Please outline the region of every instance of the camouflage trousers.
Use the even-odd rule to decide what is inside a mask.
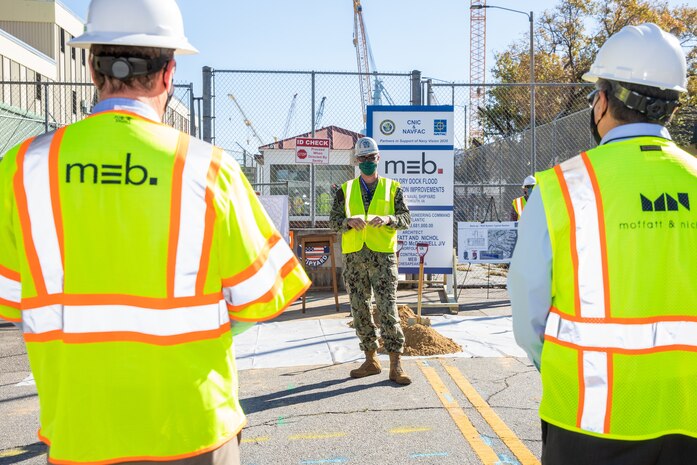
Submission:
[[[371,293],[375,298],[379,320],[380,334],[383,338],[385,349],[389,352],[402,353],[405,339],[401,326],[396,304],[396,294],[398,275],[395,253],[385,253],[375,252],[364,246],[360,251],[344,255],[344,270],[343,274],[351,305],[354,327],[360,342],[360,347],[364,352],[378,349],[378,341],[377,328],[371,310]]]

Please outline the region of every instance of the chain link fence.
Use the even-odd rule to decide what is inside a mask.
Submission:
[[[89,115],[98,100],[97,90],[92,84],[36,81],[32,82],[0,81],[0,156],[19,143],[26,139],[78,121]],[[196,135],[200,126],[194,111],[193,84],[177,84],[164,118],[164,122],[182,131]]]
[[[175,128],[215,143],[237,159],[251,183],[260,194],[289,195],[291,228],[327,227],[334,190],[359,174],[350,157],[355,143],[366,131],[365,105],[409,105],[416,104],[449,105],[454,106],[455,174],[454,199],[454,244],[457,245],[457,221],[508,221],[511,217],[513,199],[520,196],[522,180],[528,175],[551,167],[595,145],[589,130],[589,110],[586,97],[592,88],[591,84],[536,84],[534,125],[530,109],[531,89],[529,84],[478,84],[448,83],[434,79],[421,79],[420,72],[370,74],[372,92],[368,101],[363,103],[360,90],[361,74],[346,72],[216,70],[204,68],[203,96],[194,96],[193,84],[177,84],[164,121]],[[4,153],[22,140],[80,120],[90,113],[98,98],[95,87],[86,83],[22,82],[0,81],[0,153]],[[502,287],[505,283],[505,266],[458,264],[459,286]],[[295,163],[295,137],[314,137],[331,139],[330,163],[318,165]],[[688,128],[697,125],[697,109],[682,107],[681,125]],[[478,102],[477,112],[469,111],[470,101]]]
[[[365,116],[360,94],[360,74],[332,72],[211,70],[211,141],[233,155],[243,168],[251,183],[257,186],[262,194],[289,194],[291,228],[327,227],[332,198],[336,189],[346,181],[355,177],[357,172],[351,161],[351,153],[357,139],[365,133]],[[372,91],[370,104],[409,105],[411,97],[411,74],[370,74]],[[295,163],[295,137],[313,137],[331,139],[329,163],[315,165]]]

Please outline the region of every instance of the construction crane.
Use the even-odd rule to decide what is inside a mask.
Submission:
[[[248,117],[247,117],[239,103],[233,94],[228,94],[228,98],[230,98],[233,102],[239,111],[243,118],[245,124],[252,132],[252,133],[259,143],[260,147],[261,146],[265,145],[252,124]],[[249,145],[249,140],[247,142]]]
[[[371,90],[369,47],[364,23],[362,13],[362,8],[360,0],[352,0],[354,11],[354,29],[353,42],[356,49],[356,53],[359,76],[360,90],[362,105],[363,121],[365,126],[367,120],[366,109],[368,105],[371,105],[373,100]]]
[[[323,117],[324,113],[326,98],[326,96],[323,96],[320,103],[319,107],[316,113],[315,120],[315,130],[319,129],[321,126],[321,121]]]
[[[486,38],[486,0],[471,0],[470,15],[470,83],[484,84],[485,80]],[[469,140],[480,145],[483,143],[483,130],[481,122],[480,112],[485,106],[485,91],[484,87],[479,86],[475,87],[470,87],[469,106],[469,121],[470,129]],[[467,140],[465,144],[467,147]]]
[[[294,114],[295,111],[297,98],[298,94],[296,92],[293,96],[287,117],[284,130],[283,137],[284,141],[287,138],[289,130]]]

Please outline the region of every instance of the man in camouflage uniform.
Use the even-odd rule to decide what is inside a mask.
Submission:
[[[354,327],[360,340],[360,348],[365,352],[366,360],[360,367],[351,371],[349,376],[357,378],[378,374],[382,371],[376,352],[378,347],[376,327],[371,314],[371,290],[376,300],[381,335],[390,357],[390,380],[402,385],[409,385],[411,381],[401,368],[400,359],[404,344],[404,334],[401,328],[396,303],[396,292],[398,275],[396,257],[396,231],[409,228],[411,221],[409,209],[404,202],[402,190],[396,181],[377,176],[379,154],[377,145],[373,139],[366,137],[357,141],[355,155],[361,174],[358,178],[348,181],[336,191],[330,218],[331,228],[342,233],[342,249],[344,256],[344,279],[350,298]]]

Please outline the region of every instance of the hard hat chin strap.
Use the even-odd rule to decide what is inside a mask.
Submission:
[[[615,81],[611,81],[612,89],[612,95],[622,102],[628,108],[639,112],[645,115],[652,120],[663,121],[669,118],[680,105],[679,100],[667,100],[643,95],[624,87]]]
[[[138,76],[148,75],[159,71],[165,67],[171,58],[164,56],[153,57],[155,58],[101,56],[94,56],[93,61],[93,65],[96,72],[121,80],[127,80],[133,77]]]

